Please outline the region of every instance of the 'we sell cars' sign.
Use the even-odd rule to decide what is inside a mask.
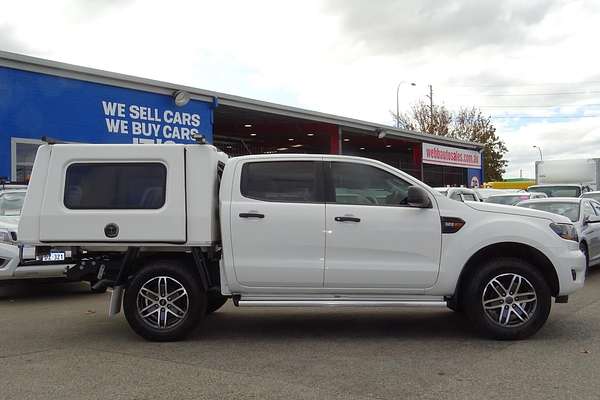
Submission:
[[[470,168],[481,169],[481,160],[480,153],[476,151],[438,145],[427,143],[422,143],[422,163],[441,165]]]

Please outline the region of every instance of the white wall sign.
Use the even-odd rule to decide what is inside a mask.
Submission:
[[[481,169],[481,164],[480,153],[476,151],[438,145],[427,143],[422,143],[422,163],[450,166]]]

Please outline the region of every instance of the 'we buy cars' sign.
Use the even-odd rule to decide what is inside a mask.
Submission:
[[[427,143],[422,143],[422,162],[430,164],[453,166],[459,167],[481,169],[481,160],[480,153],[476,151],[438,145]]]

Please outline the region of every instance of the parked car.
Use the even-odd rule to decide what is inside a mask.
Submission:
[[[488,197],[484,202],[499,204],[511,205],[515,205],[520,202],[525,200],[543,198],[547,198],[547,195],[545,193],[525,192],[519,192],[515,193],[496,194]]]
[[[19,227],[19,241],[35,248],[34,258],[24,257],[22,264],[73,262],[66,275],[76,279],[103,278],[97,285],[113,287],[109,315],[123,310],[132,329],[146,339],[159,341],[178,340],[190,333],[207,314],[218,310],[230,297],[237,307],[447,306],[466,315],[473,326],[489,337],[513,340],[530,336],[540,329],[549,315],[553,296],[558,304],[584,285],[586,267],[574,227],[569,218],[541,211],[471,201],[461,202],[448,199],[408,174],[377,160],[336,155],[300,154],[255,155],[230,158],[211,145],[103,145],[61,144],[39,146]]]
[[[12,187],[0,192],[0,281],[4,280],[25,279],[53,279],[66,280],[65,272],[72,264],[57,262],[50,264],[37,264],[25,266],[19,266],[18,230],[18,225],[24,200],[26,195],[26,187],[16,188]],[[96,283],[96,280],[90,279],[90,285],[92,292],[103,292],[107,289],[103,288],[95,290],[92,285]],[[23,252],[27,255],[35,250],[31,247],[24,247]]]
[[[484,201],[490,196],[498,194],[504,194],[516,192],[516,190],[512,189],[506,189],[484,188],[473,188],[473,189],[477,195],[480,200],[480,201]]]
[[[600,201],[600,191],[592,191],[581,194],[580,198],[589,198],[598,201]]]
[[[0,230],[4,229],[7,230],[16,231],[23,203],[26,193],[26,189],[8,189],[6,190],[0,190]]]
[[[534,185],[527,188],[527,191],[530,192],[545,193],[549,197],[580,197],[583,192],[589,191],[589,187],[578,184],[541,184],[537,185]]]
[[[477,193],[473,189],[462,187],[436,187],[434,189],[443,195],[453,200],[462,201],[460,202],[469,201],[481,201]]]
[[[544,199],[529,200],[518,203],[518,207],[524,207],[553,213],[567,217],[571,220],[577,231],[581,250],[586,255],[586,262],[588,266],[594,266],[600,264],[600,203],[592,199],[582,198],[548,198]]]

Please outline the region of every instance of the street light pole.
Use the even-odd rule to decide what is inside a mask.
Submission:
[[[402,81],[398,83],[397,88],[397,93],[396,116],[396,127],[399,128],[399,92],[400,86],[404,83],[406,83],[406,81]],[[412,86],[416,86],[417,85],[413,82],[410,82],[411,87]]]
[[[533,148],[537,148],[537,149],[539,152],[540,157],[540,161],[543,161],[542,153],[542,149],[539,146],[535,145],[534,144]]]

